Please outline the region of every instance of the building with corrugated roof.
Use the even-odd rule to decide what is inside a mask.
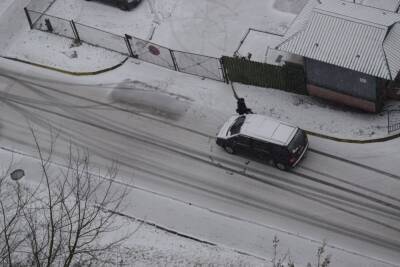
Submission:
[[[307,89],[310,95],[317,96],[372,112],[380,112],[385,96],[388,82],[396,79],[400,70],[400,14],[396,13],[399,4],[399,0],[382,0],[388,1],[388,5],[384,5],[390,10],[373,7],[373,0],[369,0],[369,5],[362,4],[348,0],[310,0],[296,19],[285,35],[284,41],[278,45],[276,49],[304,57],[305,70],[307,81]]]

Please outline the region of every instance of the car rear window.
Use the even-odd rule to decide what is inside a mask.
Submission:
[[[306,145],[307,141],[306,135],[304,131],[300,129],[296,132],[296,133],[291,142],[289,143],[288,148],[289,152],[293,153],[291,154],[296,154],[301,147]]]

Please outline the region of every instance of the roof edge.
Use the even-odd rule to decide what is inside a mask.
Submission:
[[[382,46],[381,44],[384,59],[386,68],[387,68],[387,71],[389,75],[390,80],[392,81],[394,80],[392,76],[391,70],[389,64],[386,54],[386,52],[384,46],[384,42],[382,42]],[[387,36],[384,39],[385,41]]]

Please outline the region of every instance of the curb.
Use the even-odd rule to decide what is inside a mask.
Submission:
[[[318,137],[334,141],[345,143],[365,144],[371,143],[375,143],[388,141],[400,137],[400,133],[395,134],[393,135],[380,138],[373,139],[367,140],[361,140],[349,139],[334,137],[322,134],[309,131],[305,130],[305,132],[309,135]]]
[[[267,259],[245,252],[227,247],[221,246],[216,243],[211,242],[207,241],[185,234],[179,232],[159,225],[155,223],[147,221],[143,219],[139,219],[129,215],[119,212],[112,211],[110,210],[106,210],[109,212],[117,215],[123,217],[125,217],[131,220],[137,221],[146,225],[154,227],[158,229],[180,237],[184,238],[197,242],[207,245],[215,247],[224,248],[235,252],[243,255],[253,257],[263,261],[267,261]]]
[[[3,56],[1,56],[2,58],[31,65],[34,66],[39,67],[58,72],[71,75],[78,76],[84,76],[95,75],[110,71],[115,69],[123,65],[129,58],[130,57],[127,57],[121,62],[114,66],[104,69],[96,71],[90,72],[75,72],[62,69],[45,65],[32,62],[11,57]]]

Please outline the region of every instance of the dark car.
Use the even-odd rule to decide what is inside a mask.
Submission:
[[[113,3],[122,10],[128,11],[129,10],[132,8],[136,7],[141,1],[142,0],[97,0],[99,1],[107,3]],[[92,1],[90,0],[85,0],[88,1]]]
[[[265,116],[254,114],[247,114],[249,115],[232,116],[221,128],[217,137],[217,144],[222,147],[230,154],[239,153],[255,155],[264,159],[272,160],[275,166],[282,170],[287,170],[296,166],[305,154],[308,147],[308,139],[305,132],[301,129],[297,127]]]

